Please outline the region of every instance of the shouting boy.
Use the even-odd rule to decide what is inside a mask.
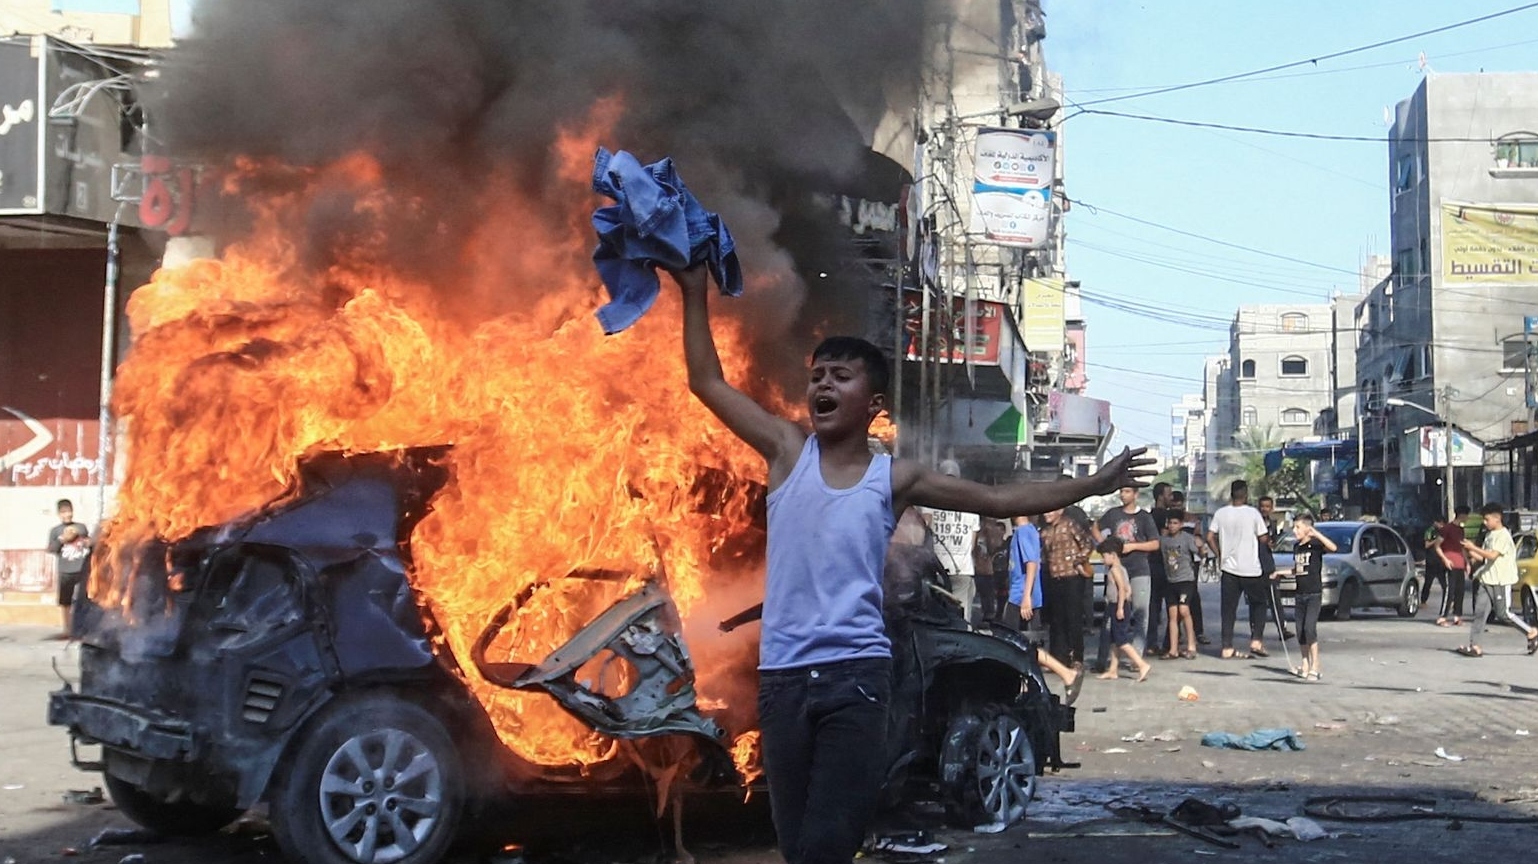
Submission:
[[[889,372],[881,350],[861,339],[834,336],[813,352],[806,397],[812,431],[771,413],[725,380],[707,317],[707,269],[701,266],[673,274],[683,293],[684,348],[691,392],[730,429],[768,462],[768,555],[761,637],[759,707],[763,760],[779,847],[788,864],[848,864],[861,846],[887,770],[885,738],[891,682],[891,651],[882,615],[883,562],[896,515],[913,505],[1005,518],[1057,509],[1085,497],[1144,482],[1150,471],[1141,450],[1124,452],[1092,476],[1045,483],[988,486],[945,475],[916,462],[872,454],[868,444],[869,425],[884,409]]]

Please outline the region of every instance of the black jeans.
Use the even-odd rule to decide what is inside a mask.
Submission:
[[[1463,614],[1463,605],[1466,581],[1466,571],[1462,569],[1450,569],[1445,571],[1445,579],[1443,601],[1439,617],[1444,618],[1452,617],[1461,618]]]
[[[1423,607],[1427,604],[1434,583],[1441,582],[1444,600],[1443,604],[1445,608],[1449,583],[1446,570],[1434,555],[1428,553],[1425,564],[1424,573],[1425,578],[1421,587],[1420,602]]]
[[[1062,578],[1050,577],[1043,582],[1045,612],[1047,617],[1049,653],[1061,662],[1070,666],[1083,662],[1085,631],[1085,583],[1090,581],[1076,575]]]
[[[979,603],[982,620],[987,621],[992,621],[997,617],[998,605],[998,599],[996,577],[992,574],[977,573],[974,578],[977,599]]]
[[[1154,561],[1151,568],[1150,597],[1145,644],[1159,653],[1163,653],[1159,646],[1165,643],[1160,638],[1167,613],[1167,604],[1168,584],[1166,571],[1161,561]],[[1159,553],[1155,553],[1153,557],[1157,558]]]
[[[806,668],[761,672],[758,704],[764,765],[780,852],[788,864],[849,864],[861,847],[877,806],[888,766],[886,740],[887,718],[892,686],[892,661],[879,658],[849,660]]]
[[[1321,609],[1322,595],[1318,593],[1295,594],[1295,607],[1294,614],[1300,647],[1306,648],[1317,641],[1317,626]]]
[[[1199,576],[1197,582],[1192,584],[1192,589],[1189,595],[1189,607],[1192,619],[1194,633],[1198,636],[1205,636],[1200,587],[1201,583]]]
[[[1232,647],[1239,596],[1243,594],[1248,604],[1250,638],[1252,643],[1262,641],[1270,604],[1269,579],[1261,576],[1251,577],[1242,577],[1223,571],[1220,582],[1222,611],[1221,648],[1226,651]]]

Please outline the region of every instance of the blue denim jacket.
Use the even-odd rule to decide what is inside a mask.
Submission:
[[[606,334],[614,334],[631,326],[650,309],[661,288],[655,268],[682,269],[705,262],[722,293],[734,296],[742,294],[742,276],[732,236],[718,215],[705,210],[685,186],[668,157],[645,167],[627,151],[612,153],[601,147],[595,157],[593,188],[617,203],[599,208],[591,218],[600,242],[592,258],[612,300],[596,312]]]

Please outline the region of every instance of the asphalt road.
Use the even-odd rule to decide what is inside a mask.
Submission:
[[[1538,843],[1538,825],[1486,824],[1480,817],[1538,817],[1538,657],[1527,657],[1516,631],[1494,630],[1486,636],[1487,657],[1471,661],[1452,652],[1468,633],[1434,627],[1428,615],[1408,620],[1370,613],[1358,621],[1322,623],[1324,681],[1309,684],[1291,677],[1272,633],[1270,658],[1222,662],[1210,653],[1195,660],[1158,661],[1148,682],[1089,680],[1079,703],[1079,731],[1064,738],[1065,749],[1082,767],[1040,779],[1037,805],[1028,821],[996,836],[943,828],[923,809],[886,816],[885,829],[929,827],[950,849],[929,859],[953,864],[1014,864],[1025,852],[1033,862],[1138,862],[1176,858],[1222,861],[1390,860],[1401,855],[1423,861],[1530,859]],[[0,626],[0,860],[114,862],[140,852],[148,864],[278,861],[259,814],[210,840],[86,848],[100,829],[129,825],[110,805],[66,803],[65,793],[101,784],[70,767],[65,734],[44,724],[45,694],[58,685],[51,661],[72,669],[74,658],[41,627]],[[576,800],[523,811],[485,827],[498,842],[526,842],[529,864],[668,860],[672,855],[642,802],[596,806]],[[1282,819],[1302,814],[1308,798],[1341,795],[1411,796],[1434,802],[1417,813],[1398,803],[1380,811],[1418,815],[1415,821],[1369,822],[1320,820],[1336,836],[1305,844],[1288,838],[1267,849],[1258,838],[1243,837],[1234,851],[1132,818],[1137,807],[1163,812],[1186,797],[1235,802],[1245,814]],[[694,809],[684,835],[700,861],[749,864],[777,861],[761,806]],[[1200,746],[1201,735],[1214,730],[1242,733],[1275,726],[1293,729],[1307,746],[1303,752],[1224,752]],[[1184,684],[1199,691],[1195,703],[1175,698]],[[457,861],[483,860],[482,853],[464,852]],[[1435,814],[1464,814],[1456,824]]]

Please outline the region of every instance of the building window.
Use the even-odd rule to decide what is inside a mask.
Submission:
[[[1517,335],[1502,340],[1502,372],[1522,372],[1526,370],[1529,346],[1526,335]]]
[[[1407,191],[1415,183],[1415,157],[1412,151],[1400,154],[1395,166],[1395,192]]]
[[[1246,428],[1258,425],[1258,414],[1257,409],[1252,406],[1244,407],[1241,414],[1241,427]]]
[[[1504,136],[1495,143],[1495,163],[1497,169],[1538,169],[1538,133],[1518,132]]]
[[[1309,425],[1311,422],[1311,414],[1306,410],[1298,408],[1289,408],[1281,411],[1280,416],[1280,421],[1282,425]]]
[[[1254,379],[1256,372],[1256,365],[1253,359],[1242,361],[1241,366],[1240,378],[1245,379]]]
[[[1297,377],[1308,376],[1308,362],[1306,358],[1294,355],[1282,359],[1280,365],[1280,371],[1282,376]]]
[[[1309,320],[1306,314],[1293,312],[1281,315],[1280,320],[1280,330],[1283,332],[1305,332],[1308,328]]]

